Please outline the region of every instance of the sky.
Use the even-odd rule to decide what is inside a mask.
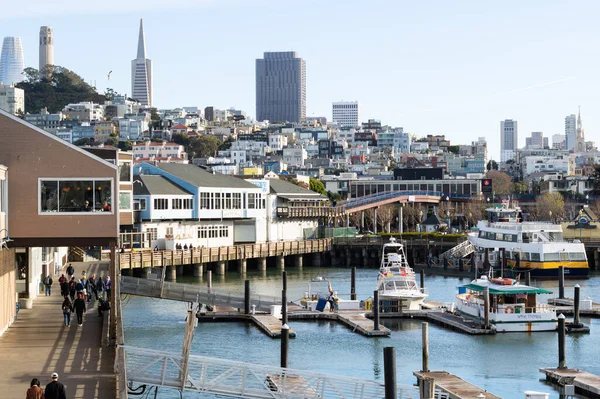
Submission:
[[[0,0],[0,36],[21,36],[27,65],[37,68],[39,26],[52,25],[55,37],[55,64],[70,68],[103,92],[107,86],[120,93],[131,93],[131,60],[135,58],[140,17],[144,19],[147,55],[153,62],[153,103],[159,108],[190,106],[242,109],[255,116],[255,61],[266,51],[296,51],[307,63],[307,116],[331,116],[332,101],[360,101],[360,120],[375,119],[417,135],[444,134],[455,144],[466,144],[486,136],[490,158],[499,159],[501,119],[517,119],[520,147],[532,131],[543,131],[545,136],[564,133],[564,117],[581,109],[586,139],[598,142],[600,98],[597,94],[600,81],[600,25],[597,21],[600,5],[598,1],[508,0],[499,2],[430,0],[426,1],[383,0],[106,0],[97,3],[78,0],[29,0],[26,7],[16,1]]]

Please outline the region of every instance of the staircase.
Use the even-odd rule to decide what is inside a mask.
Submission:
[[[69,262],[83,262],[85,258],[85,252],[82,248],[78,247],[70,247],[69,250],[69,254],[68,258]]]
[[[465,257],[469,255],[474,252],[474,248],[469,240],[466,240],[461,243],[457,245],[449,250],[443,253],[439,257],[440,261],[443,261],[443,259],[448,259],[453,258],[460,259]]]

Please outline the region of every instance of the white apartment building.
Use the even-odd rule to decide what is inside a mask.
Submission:
[[[575,144],[576,135],[577,127],[577,117],[574,113],[565,117],[565,141],[566,149],[570,151],[574,150]]]
[[[88,122],[96,120],[104,120],[104,109],[103,105],[92,103],[94,102],[82,102],[74,104],[69,104],[63,108],[62,113],[67,117],[73,120],[84,122]]]
[[[522,160],[524,175],[527,176],[535,172],[559,172],[568,175],[574,175],[575,169],[575,162],[574,157],[566,156],[559,157],[539,156],[528,156]]]
[[[552,149],[560,150],[564,150],[567,148],[566,145],[566,135],[562,134],[555,134],[553,135],[552,136]]]
[[[285,147],[286,147],[288,143],[287,136],[279,134],[270,134],[268,137],[268,144],[272,151],[280,151]]]
[[[162,142],[160,143],[147,141],[143,143],[133,145],[132,149],[134,160],[138,162],[145,159],[156,158],[164,159],[168,158],[175,159],[187,159],[187,154],[185,151],[184,146],[171,142]]]
[[[149,130],[149,123],[147,119],[143,116],[137,118],[128,118],[118,119],[119,137],[124,140],[138,140],[142,138],[144,133]]]
[[[360,126],[359,119],[359,105],[358,101],[350,102],[341,101],[332,103],[332,119],[333,123],[343,126],[356,127]]]
[[[25,113],[25,109],[24,90],[17,88],[12,85],[2,85],[0,81],[0,108],[16,116],[20,112]]]
[[[518,125],[516,120],[506,119],[508,120],[501,121],[501,162],[506,162],[509,160],[514,159],[515,150],[518,149]]]
[[[301,147],[297,146],[289,147],[283,149],[283,162],[289,166],[298,167],[303,167],[305,163],[306,159],[308,159],[308,154],[307,150]]]

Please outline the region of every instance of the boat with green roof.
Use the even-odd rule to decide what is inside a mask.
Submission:
[[[518,280],[507,278],[491,278],[484,275],[459,288],[456,298],[456,311],[463,316],[473,318],[484,323],[484,308],[486,286],[489,290],[489,320],[497,332],[522,332],[555,331],[557,326],[556,308],[546,303],[539,303],[538,294],[552,294],[552,292],[541,288],[520,284]]]

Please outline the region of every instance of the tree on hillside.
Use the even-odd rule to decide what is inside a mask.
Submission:
[[[527,194],[529,190],[528,187],[527,183],[523,181],[519,181],[514,184],[514,192],[517,194]]]
[[[498,195],[505,195],[513,193],[513,184],[510,178],[506,173],[495,170],[489,170],[486,175],[487,179],[492,179],[492,185],[494,193]]]
[[[324,185],[320,180],[310,177],[310,190],[318,193],[323,195],[327,195],[327,193]]]
[[[535,210],[532,210],[531,216],[538,220],[560,220],[564,218],[565,203],[562,195],[555,192],[546,192],[536,198],[536,205]]]
[[[487,169],[489,171],[494,170],[498,170],[498,163],[496,161],[492,160],[490,160],[487,164],[486,170]]]
[[[40,74],[39,71],[33,68],[25,68],[23,72],[25,76],[24,80],[15,86],[25,91],[25,108],[33,112],[36,112],[45,107],[53,114],[63,109],[65,105],[85,101],[91,101],[97,103],[103,103],[105,100],[105,96],[98,93],[95,88],[86,83],[80,76],[66,68],[59,66],[49,66],[45,69],[51,68],[50,73],[44,73]]]
[[[222,142],[214,136],[210,135],[201,135],[190,141],[190,143],[187,149],[188,154],[193,158],[201,158],[214,157],[217,155],[217,151]]]

